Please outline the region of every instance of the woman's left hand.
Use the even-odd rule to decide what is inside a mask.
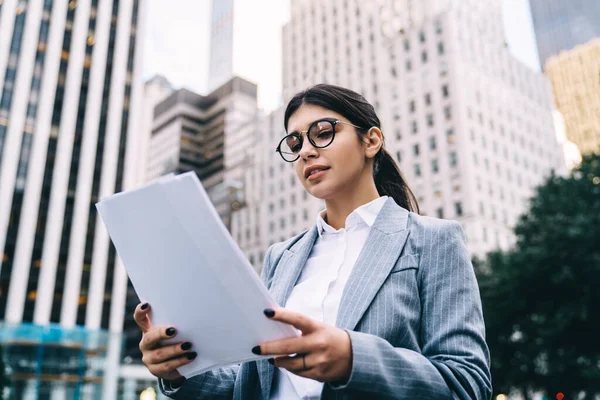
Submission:
[[[350,337],[346,331],[330,325],[318,322],[294,311],[279,308],[274,310],[265,310],[265,315],[273,320],[289,324],[302,332],[300,337],[264,343],[252,349],[255,354],[276,356],[273,360],[269,360],[275,367],[284,368],[293,373],[302,377],[309,378],[322,382],[346,382],[350,376],[352,365],[352,350]],[[293,357],[289,357],[290,354],[297,354]]]

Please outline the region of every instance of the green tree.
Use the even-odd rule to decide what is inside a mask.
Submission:
[[[585,392],[588,399],[600,393],[600,155],[588,155],[568,177],[551,176],[537,191],[526,214],[521,217],[515,229],[517,240],[514,249],[505,253],[496,252],[488,255],[484,263],[476,263],[486,321],[487,338],[492,358],[492,375],[495,393],[506,393],[515,388],[526,394],[528,390],[545,392],[553,400],[558,392],[564,393],[565,400],[577,398],[578,393]]]

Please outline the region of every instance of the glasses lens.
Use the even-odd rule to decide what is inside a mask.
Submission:
[[[290,162],[295,161],[299,157],[299,153],[302,147],[302,140],[300,136],[295,134],[285,136],[280,145],[280,154],[284,160]]]
[[[318,121],[311,126],[308,133],[310,140],[314,143],[316,147],[321,148],[325,147],[331,144],[333,140],[334,134],[334,129],[333,124],[329,121]]]

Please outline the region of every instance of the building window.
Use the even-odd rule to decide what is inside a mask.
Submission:
[[[443,213],[443,208],[439,208],[436,210],[436,214],[437,218],[443,219],[444,218]]]
[[[441,42],[439,42],[438,45],[438,53],[439,55],[443,55],[445,51],[444,46],[445,45]]]
[[[452,115],[451,106],[448,106],[444,107],[444,113],[446,120],[450,120],[452,117]]]
[[[406,71],[411,71],[412,69],[412,64],[410,60],[407,60],[406,63]]]
[[[423,63],[427,63],[428,59],[428,55],[426,51],[423,51],[421,55],[422,64]]]
[[[456,167],[457,165],[457,156],[456,152],[451,152],[450,155],[450,166],[452,167]]]
[[[430,148],[431,150],[435,150],[437,147],[436,138],[435,136],[431,136],[429,141],[430,143]]]
[[[429,106],[430,104],[431,106],[431,95],[432,94],[429,93],[425,94],[425,104]]]
[[[415,111],[416,107],[415,105],[415,101],[413,99],[411,102],[410,100],[409,106],[409,110],[411,113]]]
[[[422,30],[419,34],[419,39],[422,43],[425,42],[426,39],[425,34]]]
[[[397,162],[400,163],[401,161],[401,151],[397,151]]]
[[[455,131],[451,128],[446,131],[447,138],[447,142],[450,143],[450,144],[455,143],[456,139],[454,132]]]
[[[441,21],[436,21],[435,24],[435,30],[437,34],[441,34],[443,31],[443,29]]]
[[[443,85],[442,88],[442,94],[444,98],[448,98],[449,96],[449,92],[448,85]]]
[[[404,39],[404,47],[405,51],[409,51],[410,49],[410,43],[407,38],[405,41]]]
[[[418,126],[417,121],[412,121],[411,126],[411,131],[414,135],[415,134],[418,132]]]
[[[459,217],[463,215],[463,211],[462,204],[461,202],[456,202],[455,204],[455,208],[456,216],[458,216]]]
[[[438,161],[439,160],[435,159],[431,161],[432,171],[435,174],[439,172],[439,168]]]
[[[429,114],[426,116],[427,124],[428,126],[432,127],[434,124],[433,114]]]
[[[421,175],[421,171],[420,164],[415,164],[414,167],[415,176],[420,177]]]
[[[415,144],[413,147],[413,154],[416,156],[418,156],[420,152],[419,145],[420,144]]]

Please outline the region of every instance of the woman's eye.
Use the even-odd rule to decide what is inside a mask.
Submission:
[[[292,152],[296,153],[300,151],[301,149],[301,145],[299,144],[297,144],[291,147]]]
[[[332,130],[328,130],[326,131],[322,131],[318,133],[318,137],[321,138],[326,138],[331,136],[333,132]]]

